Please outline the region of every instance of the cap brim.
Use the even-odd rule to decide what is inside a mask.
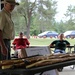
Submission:
[[[15,2],[16,3],[12,2],[7,2],[12,4],[15,5],[19,5],[19,3]],[[4,1],[2,1],[1,4],[7,3]]]
[[[15,5],[19,5],[19,3],[11,3],[11,4]],[[11,2],[7,2],[9,3]]]

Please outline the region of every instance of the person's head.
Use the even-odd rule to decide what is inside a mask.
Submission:
[[[59,36],[59,39],[62,40],[63,40],[64,36],[64,34],[62,32]]]
[[[9,12],[12,12],[15,6],[15,5],[19,5],[19,3],[18,3],[14,0],[5,0],[1,2],[4,4],[4,8]]]
[[[19,37],[22,38],[23,38],[23,32],[20,32]]]

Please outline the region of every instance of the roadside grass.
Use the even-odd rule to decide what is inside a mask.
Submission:
[[[29,39],[30,45],[31,46],[49,46],[52,41],[56,40],[56,38],[31,38]],[[69,41],[71,46],[74,46],[75,42],[75,39],[64,39],[68,41]],[[12,49],[11,53],[13,53],[15,51]],[[73,51],[74,49],[75,48],[70,49]],[[68,49],[66,49],[66,52],[68,52]],[[13,40],[12,39],[12,41],[13,41]]]

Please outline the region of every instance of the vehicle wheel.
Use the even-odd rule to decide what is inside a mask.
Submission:
[[[63,68],[64,67],[56,69],[60,72],[62,72]]]
[[[47,36],[43,36],[43,38],[47,38]]]

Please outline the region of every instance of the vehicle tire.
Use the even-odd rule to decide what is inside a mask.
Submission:
[[[43,36],[43,38],[47,38],[47,36]]]
[[[60,72],[62,72],[63,68],[64,67],[56,69]]]

